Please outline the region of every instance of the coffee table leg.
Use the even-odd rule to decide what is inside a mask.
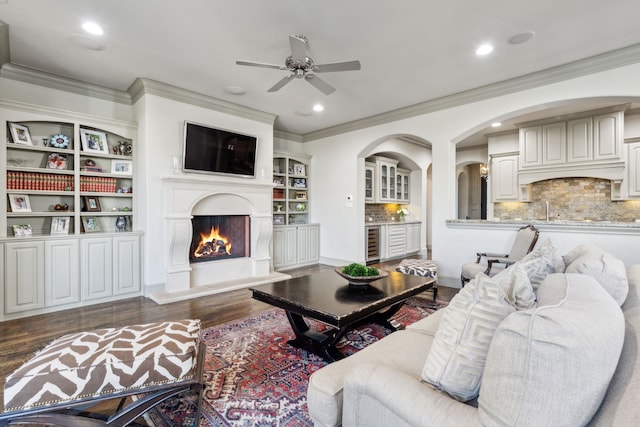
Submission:
[[[347,332],[347,328],[343,328],[339,330],[331,329],[326,333],[322,333],[310,330],[308,324],[301,315],[287,311],[285,312],[296,337],[287,343],[291,345],[308,351],[318,355],[330,362],[340,359],[344,357],[336,348],[335,345],[340,338]]]
[[[365,323],[375,323],[392,330],[392,331],[399,330],[405,328],[400,323],[390,318],[403,306],[404,302],[399,303],[394,305],[383,311],[377,313],[366,319]]]

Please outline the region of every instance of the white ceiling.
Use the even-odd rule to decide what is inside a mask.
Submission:
[[[124,91],[139,77],[158,81],[277,115],[276,129],[301,135],[579,60],[640,43],[640,0],[445,0],[321,0],[0,0],[0,20],[9,27],[10,59],[12,63]],[[266,91],[288,72],[235,65],[237,59],[282,65],[290,52],[288,35],[305,35],[309,40],[309,55],[319,64],[359,59],[362,70],[321,74],[322,78],[337,89],[327,97],[302,79],[296,79],[276,93]],[[86,19],[100,23],[106,32],[101,36],[86,36],[80,27]],[[506,42],[511,36],[526,31],[535,31],[535,38],[517,46]],[[484,42],[496,44],[494,53],[478,58],[473,51]],[[319,102],[326,110],[306,116],[297,113]],[[230,86],[242,87],[247,93],[237,96],[224,90]],[[91,50],[97,45],[103,45],[105,50]]]

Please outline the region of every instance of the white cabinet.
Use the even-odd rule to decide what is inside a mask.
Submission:
[[[113,256],[112,239],[108,237],[96,237],[82,240],[82,257],[81,278],[82,284],[83,300],[91,300],[109,297],[113,295]]]
[[[396,194],[395,198],[397,203],[410,203],[409,194],[409,179],[410,171],[403,169],[398,168],[396,174]]]
[[[44,308],[44,242],[40,240],[29,240],[5,243],[5,258],[4,297],[5,305],[4,314],[12,314],[32,311]]]
[[[319,224],[305,224],[302,225],[274,226],[273,239],[273,261],[275,270],[282,269],[293,268],[317,263],[319,260]]]
[[[628,152],[627,176],[628,196],[633,197],[640,197],[640,141],[639,142],[626,144]]]
[[[588,117],[567,121],[567,162],[572,163],[590,161],[593,159],[593,141],[592,137],[593,121],[591,117]]]
[[[79,245],[77,239],[69,239],[59,240],[48,240],[44,242],[45,253],[44,260],[45,294],[45,306],[52,307],[80,302],[81,296],[80,292],[79,265]]]
[[[511,156],[496,157],[492,158],[491,171],[492,192],[493,202],[508,201],[513,201],[518,199],[518,155],[509,155]]]
[[[537,127],[524,128],[520,129],[520,151],[519,162],[521,168],[534,167],[542,166],[542,126],[535,126]]]
[[[420,248],[420,233],[421,223],[398,223],[396,224],[385,224],[380,226],[380,257],[382,261],[399,258],[418,252]]]
[[[375,201],[375,169],[376,167],[374,163],[365,162],[365,202],[371,203]]]
[[[375,201],[378,203],[384,203],[395,202],[396,180],[397,161],[389,159],[376,158],[377,189],[376,197]]]
[[[547,166],[551,165],[562,164],[566,162],[566,122],[560,122],[551,124],[520,129],[520,155],[519,164],[520,168],[525,168]]]
[[[616,160],[621,158],[622,142],[623,117],[623,112],[617,112],[593,117],[593,152],[594,160]]]
[[[114,295],[123,295],[141,292],[141,281],[140,258],[140,239],[135,236],[122,235],[122,236],[113,237],[113,273]]]

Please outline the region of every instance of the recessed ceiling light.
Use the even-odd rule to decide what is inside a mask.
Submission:
[[[500,122],[494,122],[490,125],[495,128],[495,127],[499,127],[503,124]]]
[[[226,88],[225,86],[225,91],[231,94],[238,95],[242,95],[246,93],[246,91],[244,88],[237,86],[227,86]]]
[[[86,32],[91,34],[94,35],[102,35],[104,32],[102,28],[97,24],[93,22],[87,22],[82,25],[82,27]]]
[[[510,44],[515,45],[524,43],[531,39],[535,34],[535,32],[531,31],[527,31],[512,36],[506,41]]]
[[[478,55],[486,55],[490,53],[494,50],[494,47],[492,45],[488,44],[483,44],[476,49],[475,53]]]
[[[318,112],[322,112],[324,109],[323,105],[319,104],[315,104],[313,107],[313,111]]]

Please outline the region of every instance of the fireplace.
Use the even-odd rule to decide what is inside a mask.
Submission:
[[[226,259],[250,256],[250,215],[205,215],[203,216],[193,216],[192,221],[193,232],[189,255],[189,259],[191,263],[214,261]]]

